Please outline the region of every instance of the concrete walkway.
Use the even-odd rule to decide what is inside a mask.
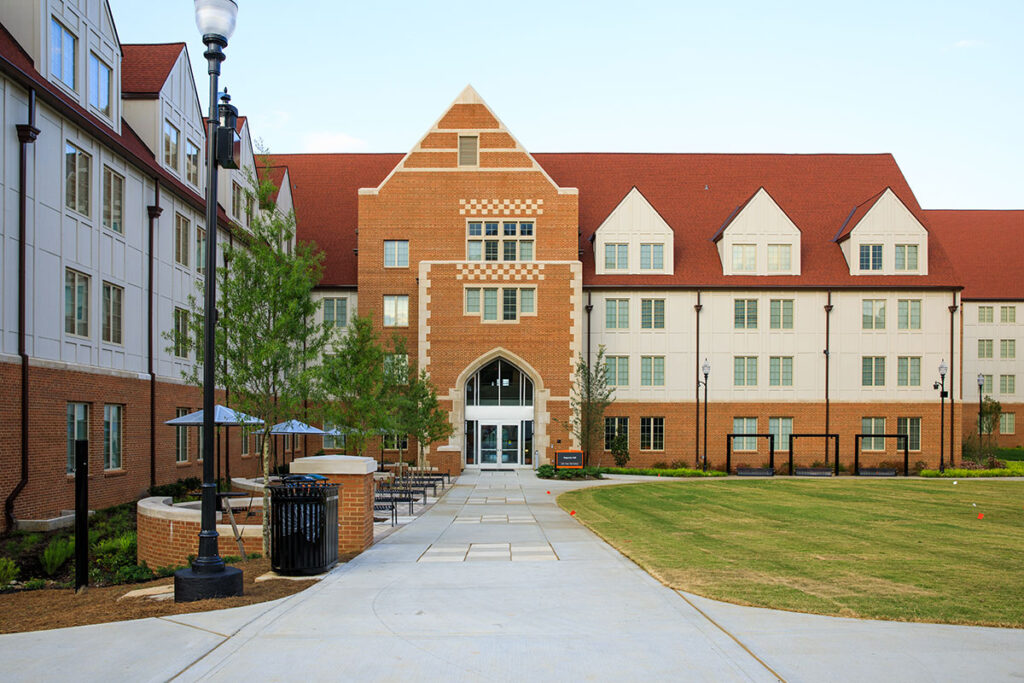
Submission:
[[[277,602],[231,610],[0,637],[0,655],[6,680],[47,680],[73,673],[77,680],[282,680],[716,680],[1011,680],[1024,672],[1024,631],[852,620],[732,606],[666,589],[554,505],[557,493],[588,484],[538,481],[531,472],[468,473],[431,509],[307,591]]]

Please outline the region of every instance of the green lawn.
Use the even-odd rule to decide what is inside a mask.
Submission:
[[[686,483],[649,483],[590,488],[561,494],[557,502],[625,554],[669,586],[728,602],[815,613],[882,619],[1024,627],[1024,481],[939,480],[777,480],[705,481]]]

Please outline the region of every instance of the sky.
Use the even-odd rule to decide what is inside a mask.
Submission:
[[[468,83],[473,86],[529,152],[892,153],[924,208],[1024,209],[1024,39],[1024,0],[841,2],[619,1],[424,2],[317,0],[239,0],[238,24],[227,50],[221,76],[241,114],[249,116],[251,133],[271,152],[408,152]],[[203,44],[194,23],[193,3],[183,0],[109,0],[122,43],[186,42],[204,110],[208,87]]]

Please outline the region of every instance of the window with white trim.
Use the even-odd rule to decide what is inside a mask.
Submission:
[[[404,268],[409,266],[409,242],[406,240],[384,240],[384,268]]]
[[[65,206],[70,209],[86,216],[90,215],[91,207],[90,203],[91,193],[91,156],[82,149],[67,141],[65,145]]]
[[[665,364],[665,360],[664,356],[641,356],[641,386],[664,386]]]
[[[793,417],[769,417],[769,433],[774,436],[774,446],[776,451],[788,452],[789,448],[789,437],[793,431]]]
[[[982,374],[982,393],[986,395],[990,395],[993,393],[994,385],[994,376],[991,374]]]
[[[885,418],[879,417],[862,417],[861,434],[885,434]],[[885,451],[885,439],[881,437],[866,436],[862,438],[861,445],[863,451]]]
[[[628,417],[605,417],[605,425],[604,450],[610,451],[614,439],[619,435],[624,435],[628,439]]]
[[[104,470],[117,470],[122,468],[122,440],[123,406],[118,404],[105,404],[104,409]]]
[[[89,58],[88,89],[89,104],[105,116],[109,118],[111,114],[111,102],[110,97],[112,69],[94,53],[90,53]]]
[[[69,402],[67,405],[66,418],[67,452],[66,472],[71,475],[76,471],[75,451],[75,440],[89,440],[88,429],[89,403]]]
[[[196,270],[198,274],[205,275],[207,266],[206,262],[207,258],[206,249],[206,230],[197,226],[196,231]]]
[[[1007,413],[1005,412],[1000,414],[999,432],[1003,435],[1011,435],[1015,434],[1015,413]]]
[[[164,165],[176,172],[179,170],[179,153],[180,133],[179,129],[166,120],[164,122],[163,139],[164,143],[163,148],[163,155]]]
[[[665,329],[665,299],[641,299],[641,329]]]
[[[628,386],[629,382],[629,371],[628,356],[606,356],[606,380],[608,386],[617,386],[619,387]]]
[[[347,297],[329,297],[323,299],[323,309],[324,321],[329,327],[338,328],[343,328],[347,326]]]
[[[339,434],[325,434],[323,437],[323,449],[346,449],[346,437],[344,433]],[[323,428],[324,432],[330,432],[338,429],[339,425],[329,422],[325,422]]]
[[[186,147],[185,161],[186,171],[186,180],[193,185],[198,187],[199,183],[200,155],[200,150],[198,146],[194,144],[191,140],[186,140]]]
[[[51,18],[51,26],[50,73],[60,81],[72,89],[76,89],[77,39],[66,27],[54,18]]]
[[[773,298],[770,302],[770,329],[793,329],[794,300],[790,299],[781,300]]]
[[[104,281],[102,288],[101,316],[102,320],[102,340],[107,343],[122,344],[123,295],[123,288]]]
[[[173,323],[174,329],[174,355],[179,358],[188,358],[189,325],[189,312],[185,309],[175,306]]]
[[[883,299],[866,299],[862,301],[862,329],[867,330],[881,330],[885,329],[886,323],[886,301]]]
[[[189,267],[190,239],[190,222],[183,214],[175,213],[175,262],[185,267]]]
[[[993,321],[994,306],[978,306],[978,323],[992,323]]]
[[[782,357],[775,356],[770,357],[769,378],[769,386],[793,386],[793,357],[789,356]]]
[[[755,299],[734,299],[734,329],[756,329],[758,324],[758,301]]]
[[[407,327],[409,323],[408,320],[408,307],[409,299],[408,295],[384,295],[383,300],[383,327]]]
[[[241,218],[243,214],[244,194],[241,185],[234,181],[232,182],[231,201],[231,208],[232,214],[237,220]]]
[[[921,451],[921,417],[899,417],[897,420],[897,433],[908,437],[907,447],[911,451]]]
[[[607,243],[605,246],[605,269],[610,270],[624,270],[628,269],[628,244],[622,243]]]
[[[606,317],[606,329],[628,329],[629,325],[629,299],[605,299]]]
[[[478,140],[478,136],[460,136],[458,138],[458,164],[460,167],[473,166],[478,166],[479,162]]]
[[[897,244],[895,247],[895,270],[900,271],[918,271],[918,245],[914,244]]]
[[[465,289],[464,302],[464,314],[478,316],[485,322],[517,322],[522,315],[536,315],[536,288],[532,287],[486,288],[470,287]],[[500,300],[500,318],[499,315],[499,298]]]
[[[993,358],[994,344],[994,340],[990,339],[978,339],[978,359]]]
[[[878,244],[864,244],[859,246],[859,265],[861,271],[878,271],[882,270],[883,258],[883,252],[882,245]]]
[[[82,337],[89,337],[89,311],[90,277],[73,269],[65,269],[65,333]]]
[[[188,461],[188,427],[179,425],[175,427],[175,458],[176,462],[181,463]],[[175,412],[178,419],[190,413],[189,408],[178,407]]]
[[[898,356],[897,381],[897,386],[921,386],[921,357],[910,357]]]
[[[791,250],[792,248],[790,244],[769,244],[767,247],[767,268],[768,272],[789,272],[791,269]]]
[[[664,417],[641,417],[641,430],[640,449],[659,451],[664,450]]]
[[[466,261],[485,261],[496,262],[500,260],[508,262],[523,261],[534,261],[534,221],[468,221],[467,226]]]
[[[898,329],[903,330],[921,330],[921,299],[900,299],[898,302]]]
[[[1015,349],[1016,349],[1016,339],[1000,339],[1000,358],[1005,359],[1015,359],[1016,355]]]
[[[1000,393],[1011,395],[1015,393],[1015,375],[1009,374],[1002,374],[1000,377]]]
[[[659,243],[640,244],[640,270],[662,270],[664,267],[664,245]]]
[[[757,434],[757,417],[733,417],[733,434]],[[733,442],[733,448],[737,451],[753,451],[757,449],[757,441],[756,437],[734,437]]]
[[[732,268],[734,272],[756,272],[756,245],[752,244],[734,244],[732,247]]]
[[[1011,305],[1012,306],[1000,306],[1000,317],[1001,323],[1016,323],[1016,307]]]
[[[408,449],[408,437],[404,435],[400,437],[396,434],[392,433],[385,433],[382,437],[382,446],[383,450],[404,450]]]
[[[876,387],[885,386],[885,357],[881,356],[864,356],[862,359],[862,386],[867,387]]]
[[[123,235],[123,210],[124,188],[124,178],[107,167],[103,168],[103,211],[102,218],[103,226]]]
[[[734,386],[757,386],[757,356],[734,356]]]

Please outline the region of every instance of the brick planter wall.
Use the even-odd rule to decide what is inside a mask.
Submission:
[[[338,455],[326,455],[295,459],[290,466],[290,473],[312,473],[324,475],[329,482],[340,484],[339,496],[338,535],[339,556],[358,554],[373,544],[373,512],[374,490],[373,472],[377,470],[377,464],[372,458]]]
[[[198,536],[201,526],[200,510],[170,505],[171,498],[161,497],[150,497],[139,501],[137,508],[137,558],[139,563],[145,562],[152,570],[161,567],[186,565],[189,556],[198,554]],[[262,524],[240,524],[239,528],[246,553],[262,553]],[[222,556],[239,556],[239,551],[230,523],[218,523],[218,552]],[[221,522],[222,515],[218,512],[218,522]]]

